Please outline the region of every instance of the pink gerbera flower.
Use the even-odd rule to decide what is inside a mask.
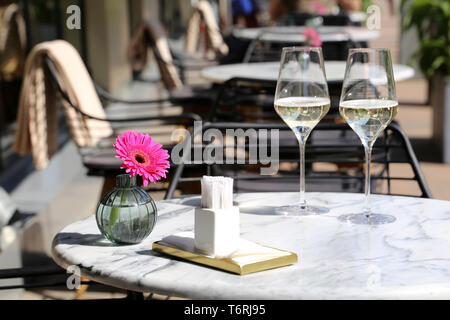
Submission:
[[[327,9],[320,3],[316,1],[315,0],[312,4],[313,7],[319,15],[323,16],[327,14]]]
[[[120,168],[125,169],[127,173],[129,173],[131,178],[139,174],[143,179],[144,186],[148,185],[149,181],[154,183],[163,177],[166,178],[167,169],[171,166],[168,160],[169,155],[167,150],[160,148],[163,146],[155,142],[149,135],[131,131],[127,131],[118,137],[114,146],[117,153],[116,157],[122,159],[124,161]]]
[[[303,30],[302,34],[306,39],[309,45],[313,47],[320,47],[322,44],[322,42],[319,34],[316,29],[309,27],[305,27]]]

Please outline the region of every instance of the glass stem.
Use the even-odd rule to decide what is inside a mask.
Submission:
[[[300,161],[300,206],[302,209],[306,208],[305,186],[305,140],[304,142],[303,139],[299,141]]]
[[[366,166],[365,171],[365,199],[364,214],[365,214],[368,219],[371,213],[371,212],[370,191],[371,193],[370,187],[371,189],[370,176],[370,166],[371,162],[372,144],[364,145],[365,153]]]

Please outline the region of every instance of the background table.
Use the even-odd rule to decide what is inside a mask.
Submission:
[[[277,81],[280,64],[279,62],[259,62],[255,63],[245,63],[222,65],[207,67],[201,70],[201,76],[210,81],[219,84],[236,77],[241,78],[246,78],[258,80],[270,80]],[[346,61],[325,61],[325,70],[328,82],[342,82],[344,77],[346,64]],[[394,77],[396,81],[403,81],[412,78],[414,75],[414,69],[406,65],[395,64],[393,65]]]
[[[311,216],[296,218],[272,215],[273,206],[295,203],[298,197],[298,193],[238,194],[235,200],[250,207],[241,207],[241,237],[299,254],[299,262],[293,265],[243,276],[236,275],[161,255],[151,250],[152,243],[167,235],[183,231],[193,231],[194,215],[193,207],[200,204],[199,197],[157,202],[159,217],[154,230],[148,238],[138,245],[116,246],[103,239],[97,228],[94,215],[66,227],[55,237],[53,245],[53,256],[56,262],[63,267],[76,264],[81,267],[82,276],[105,284],[133,291],[150,292],[194,298],[213,299],[410,299],[450,299],[450,202],[417,198],[372,195],[373,210],[394,215],[397,219],[395,223],[378,226],[352,225],[338,221],[337,216],[363,209],[363,195],[340,193],[308,193],[307,197],[312,204],[327,206],[331,212],[321,216]]]
[[[293,44],[304,43],[306,40],[302,33],[305,27],[299,26],[273,26],[275,27],[251,28],[237,28],[233,29],[233,35],[238,38],[245,40],[255,40],[278,43],[288,42]],[[362,27],[346,26],[322,26],[317,29],[320,35],[322,42],[342,42],[346,41],[363,42],[375,39],[380,36],[380,32],[376,30],[371,30]]]
[[[355,23],[362,23],[366,20],[367,16],[368,15],[364,12],[350,12],[346,14],[348,14],[351,21]]]

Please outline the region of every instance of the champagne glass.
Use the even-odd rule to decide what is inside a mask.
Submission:
[[[365,170],[365,201],[363,213],[342,215],[338,218],[343,221],[349,221],[356,224],[365,224],[374,225],[395,222],[394,216],[372,213],[371,209],[370,194],[370,168],[372,148],[377,138],[393,119],[398,111],[398,107],[390,53],[388,49],[350,49],[348,57],[339,108],[341,115],[360,138],[365,150],[366,165]]]
[[[288,47],[283,48],[278,79],[276,89],[274,100],[274,106],[277,113],[290,128],[294,132],[299,143],[300,155],[300,186],[299,203],[294,205],[278,207],[276,213],[292,216],[314,215],[329,212],[327,208],[312,206],[307,204],[305,194],[305,147],[306,141],[312,130],[317,124],[327,113],[330,107],[330,101],[323,60],[322,51],[320,47]]]

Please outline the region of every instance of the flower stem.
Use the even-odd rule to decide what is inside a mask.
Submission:
[[[120,204],[123,205],[124,205],[127,199],[130,187],[131,187],[131,182],[129,179],[126,183],[126,185],[121,188]],[[110,220],[110,227],[113,228],[119,217],[119,213],[120,207],[114,207],[111,209]]]

